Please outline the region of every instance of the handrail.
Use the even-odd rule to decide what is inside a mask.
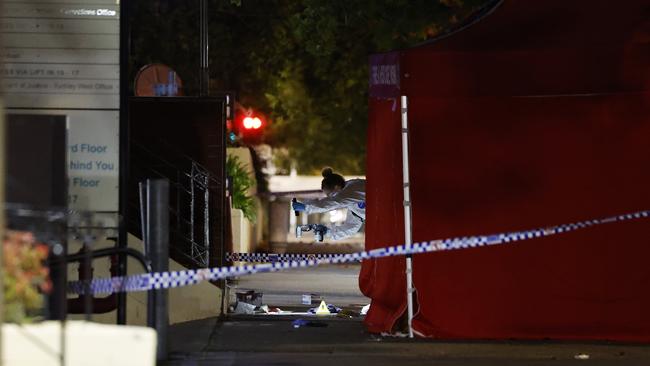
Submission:
[[[132,140],[132,145],[140,149],[145,152],[151,157],[165,164],[169,167],[181,172],[189,177],[190,175],[185,172],[184,169],[173,163],[161,157],[157,154],[144,146],[136,140]],[[210,171],[209,169],[200,163],[183,153],[179,152],[173,148],[167,147],[167,148],[172,150],[175,154],[183,158],[188,163],[194,164],[203,170],[209,173]],[[223,184],[223,182],[216,180],[212,174],[207,174],[209,180],[219,185]],[[169,145],[163,141],[157,141],[162,145]]]
[[[143,267],[147,273],[151,273],[152,269],[150,263],[142,253],[132,248],[125,248],[112,247],[108,248],[104,248],[90,251],[91,258],[95,258],[104,257],[116,254],[125,254],[130,256],[136,259]],[[85,259],[86,253],[76,253],[78,254],[66,255],[65,260],[61,260],[61,262],[80,262]]]
[[[208,172],[210,171],[207,167],[200,163],[199,163],[194,159],[190,156],[184,153],[179,151],[172,146],[169,142],[163,140],[159,140],[159,144],[164,146],[171,151],[179,155],[188,161],[194,164],[204,171]]]
[[[180,190],[188,194],[192,193],[191,192],[184,188],[182,184],[178,181],[170,181],[170,185],[174,186],[175,188]],[[168,178],[168,176],[161,172],[155,169],[149,167],[148,170],[153,173],[162,178]],[[191,175],[185,172],[178,168],[173,168],[179,171],[186,177],[191,179]],[[220,184],[221,183],[215,182],[216,184]]]
[[[194,197],[194,190],[198,189],[202,198],[214,194],[227,185],[225,181],[217,180],[218,174],[209,170],[203,165],[185,154],[170,146],[163,141],[155,142],[161,149],[147,147],[136,139],[131,141],[133,159],[131,168],[135,175],[132,179],[138,180],[142,177],[154,176],[168,179],[175,192],[177,205],[195,200],[187,195]],[[188,220],[185,213],[171,204],[168,209],[173,216],[175,225],[170,223],[170,233],[178,242],[169,249],[184,260],[189,260],[189,266],[207,266],[210,260],[208,256],[200,255],[202,259],[197,259],[194,254],[190,255],[184,251],[191,250],[193,254],[196,248],[201,252],[205,251],[209,254],[210,240],[206,230],[202,236],[206,243],[194,239],[194,233],[193,222]],[[142,225],[132,216],[129,221],[129,225]],[[198,214],[203,217],[203,225],[209,225],[205,214]],[[138,209],[138,205],[133,202],[129,202],[129,206]],[[194,208],[190,208],[190,215],[194,215]],[[188,187],[192,187],[191,192]]]

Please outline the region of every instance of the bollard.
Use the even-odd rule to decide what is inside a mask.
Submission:
[[[147,179],[145,192],[146,198],[146,211],[144,216],[146,224],[146,238],[148,242],[145,246],[149,250],[148,255],[153,272],[163,272],[169,270],[169,181],[161,179]],[[152,304],[148,306],[147,324],[156,329],[158,335],[157,350],[157,360],[163,360],[167,359],[168,341],[167,333],[169,324],[168,289],[159,289],[151,290],[148,299]]]

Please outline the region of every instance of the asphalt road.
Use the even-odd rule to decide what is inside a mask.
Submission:
[[[617,365],[650,366],[650,346],[643,345],[538,341],[534,342],[494,341],[453,342],[437,340],[396,338],[367,333],[360,317],[345,319],[332,316],[278,315],[230,315],[223,321],[212,318],[177,324],[169,328],[169,359],[160,366],[186,366],[229,365],[233,366],[272,365],[291,366],[295,365],[324,366],[366,365],[383,366],[437,365],[441,366],[538,365],[564,366],[575,365],[604,366]],[[320,293],[327,301],[341,307],[369,303],[368,299],[359,292],[357,280],[359,265],[329,266],[242,277],[233,284],[238,292],[250,289],[263,292],[265,303],[272,306],[298,308],[303,293]],[[322,326],[293,328],[292,322],[299,318],[315,321]]]
[[[281,272],[256,274],[252,276],[241,277],[236,281],[230,283],[231,289],[231,294],[252,290],[263,293],[263,299],[265,304],[276,307],[290,307],[301,305],[302,295],[314,293],[321,295],[326,302],[341,307],[350,305],[369,304],[370,300],[361,293],[358,286],[358,276],[360,269],[360,264],[349,264],[345,265],[327,265],[305,269],[295,269]]]
[[[319,327],[293,328],[292,321],[297,317],[266,317],[238,318],[219,323],[215,318],[173,326],[170,335],[171,351],[169,360],[161,365],[170,366],[241,365],[306,365],[315,366],[373,365],[377,366],[400,365],[451,365],[455,366],[476,365],[549,365],[553,366],[578,365],[600,366],[619,365],[650,365],[650,346],[620,344],[531,341],[526,342],[502,341],[451,342],[417,339],[412,340],[386,337],[366,333],[360,319],[349,320],[334,318],[310,318],[328,326]]]

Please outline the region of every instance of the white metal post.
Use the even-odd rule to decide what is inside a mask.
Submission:
[[[402,162],[403,170],[404,224],[405,246],[410,247],[412,243],[412,213],[410,195],[409,164],[409,151],[408,142],[409,138],[408,127],[408,101],[406,96],[401,96],[401,117],[402,127],[401,131],[402,141]],[[412,257],[410,254],[406,256],[406,280],[408,325],[409,339],[414,337],[412,328],[413,312],[413,295],[414,291],[412,277]]]
[[[205,174],[203,178],[204,180],[204,237],[204,245],[205,255],[203,259],[205,263],[205,267],[209,269],[210,263],[210,249],[211,245],[210,236],[210,229],[209,206],[210,206],[209,193],[210,177],[208,173],[204,172]]]

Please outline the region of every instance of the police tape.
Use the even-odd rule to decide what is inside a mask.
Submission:
[[[325,258],[307,259],[252,265],[208,268],[202,269],[140,274],[128,276],[94,279],[90,281],[76,281],[68,283],[68,293],[75,294],[100,294],[121,292],[144,291],[154,289],[165,289],[192,285],[204,281],[212,281],[264,272],[272,272],[297,268],[303,268],[326,264],[338,264],[370,259],[394,256],[473,248],[504,244],[559,234],[604,224],[625,221],[650,217],[650,210],[645,210],[632,213],[585,221],[523,231],[476,236],[459,237],[415,243],[408,245],[401,245],[348,254],[335,255]]]
[[[225,260],[228,262],[258,262],[269,263],[291,261],[312,260],[316,260],[332,258],[341,256],[342,254],[315,253],[311,254],[289,253],[276,254],[276,253],[227,253],[225,255]]]

